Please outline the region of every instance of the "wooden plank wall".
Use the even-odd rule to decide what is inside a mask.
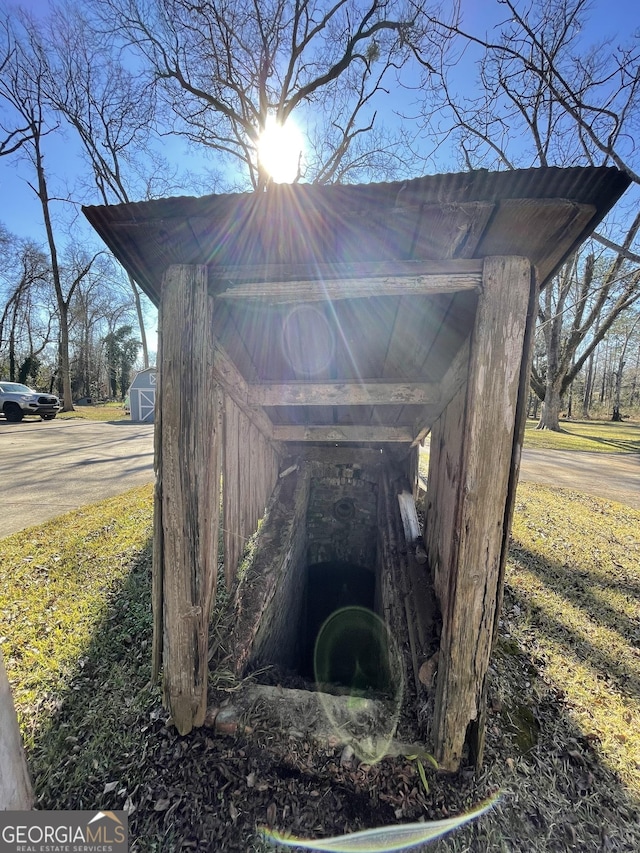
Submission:
[[[482,758],[485,685],[502,579],[503,549],[507,540],[513,492],[508,486],[512,481],[518,400],[521,383],[521,368],[528,366],[528,353],[523,354],[526,342],[532,274],[528,260],[518,257],[491,257],[484,261],[483,286],[473,331],[466,389],[453,399],[435,426],[432,438],[430,475],[427,493],[426,540],[442,614],[442,628],[433,732],[435,755],[443,769],[456,771],[467,742],[478,765]]]
[[[424,538],[437,596],[441,611],[446,613],[450,588],[447,577],[449,568],[453,564],[458,538],[456,512],[457,506],[452,497],[460,480],[462,460],[462,443],[466,394],[466,382],[462,389],[456,394],[431,430],[427,495],[425,499],[425,525]]]
[[[228,589],[233,588],[237,567],[247,542],[255,530],[278,479],[279,458],[272,444],[238,407],[229,394],[224,395],[223,496],[225,580]]]
[[[274,448],[245,413],[240,410],[219,379],[215,367],[217,355],[213,330],[214,302],[208,288],[206,266],[173,266],[168,269],[163,280],[158,360],[158,408],[155,433],[156,478],[152,591],[154,616],[153,673],[157,677],[162,665],[165,702],[181,735],[202,724],[206,710],[208,674],[208,627],[218,574],[218,541],[221,499],[220,486],[224,476],[225,549],[227,553],[227,584],[231,583],[245,543],[255,529],[278,477],[278,457]]]

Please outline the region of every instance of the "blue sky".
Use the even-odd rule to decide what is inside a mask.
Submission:
[[[20,236],[42,239],[43,233],[41,212],[38,201],[26,182],[31,178],[29,169],[9,157],[0,158],[0,219],[10,231]],[[79,198],[80,153],[69,132],[65,139],[54,133],[47,141],[46,164],[51,194],[59,198],[69,196]],[[589,42],[619,36],[623,42],[632,31],[640,26],[640,14],[636,0],[594,0],[590,24],[586,34]],[[504,17],[505,9],[494,0],[462,0],[465,24],[472,30],[491,29],[492,24]],[[82,235],[83,239],[93,239],[81,216],[72,221],[72,213],[79,208],[65,201],[57,201],[53,203],[54,216],[63,218],[73,234]],[[37,14],[47,10],[49,0],[28,0],[23,4]],[[172,142],[173,151],[184,163],[186,155],[182,142]],[[4,0],[0,0],[0,6],[10,5]]]

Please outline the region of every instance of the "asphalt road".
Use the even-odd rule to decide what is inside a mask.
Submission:
[[[0,512],[0,537],[43,522],[69,511],[153,481],[153,425],[127,422],[91,422],[78,419],[45,421],[26,420],[14,425],[0,418],[0,474],[3,499]]]
[[[125,421],[104,423],[79,420],[27,421],[13,425],[0,418],[0,468],[3,499],[0,514],[0,537],[46,521],[68,511],[153,481],[153,425]],[[520,480],[559,486],[618,501],[640,509],[640,455],[531,450],[525,449],[523,453]]]

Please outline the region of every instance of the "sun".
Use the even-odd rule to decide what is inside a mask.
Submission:
[[[260,164],[276,183],[291,183],[296,179],[304,147],[302,134],[293,121],[289,120],[284,124],[278,123],[275,119],[270,117],[264,130],[260,136],[258,143],[258,156]]]

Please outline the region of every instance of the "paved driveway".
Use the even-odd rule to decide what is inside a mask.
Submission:
[[[520,480],[571,489],[622,503],[640,510],[640,454],[615,454],[592,452],[545,450],[524,448],[522,454]]]
[[[65,512],[153,481],[153,425],[132,423],[127,421],[102,423],[79,420],[25,421],[19,424],[10,424],[0,418],[0,474],[3,499],[0,514],[0,537],[53,518]],[[640,509],[640,456],[633,454],[611,454],[532,450],[524,449],[520,479],[574,489],[621,502]]]
[[[44,422],[28,420],[13,425],[0,418],[0,471],[2,494],[2,508],[0,512],[0,537],[43,522],[68,511],[153,481],[153,425],[127,422],[89,422],[77,419]]]

